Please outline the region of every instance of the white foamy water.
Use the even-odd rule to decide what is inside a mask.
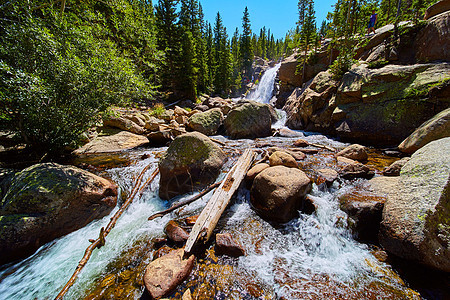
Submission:
[[[250,100],[254,100],[263,103],[269,103],[273,96],[274,85],[276,76],[279,69],[282,63],[279,63],[272,68],[265,71],[256,89],[249,94],[246,98]]]

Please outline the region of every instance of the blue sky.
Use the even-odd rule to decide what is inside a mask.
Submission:
[[[250,19],[253,32],[259,35],[260,29],[264,26],[274,34],[275,39],[283,38],[289,29],[294,28],[298,17],[298,10],[297,8],[298,0],[278,0],[276,1],[270,0],[200,0],[205,14],[205,20],[213,24],[217,13],[219,11],[230,37],[234,32],[237,26],[242,34],[242,19],[245,6],[249,8]],[[321,22],[326,19],[327,12],[332,11],[332,6],[337,0],[316,0],[315,6],[317,26],[320,26]]]

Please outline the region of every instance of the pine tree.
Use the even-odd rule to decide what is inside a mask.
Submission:
[[[241,57],[242,61],[243,75],[244,79],[249,80],[251,79],[251,69],[253,61],[253,52],[251,40],[252,34],[249,15],[248,9],[249,8],[245,7],[244,13],[242,21],[243,31],[241,39]]]
[[[158,49],[165,53],[165,58],[161,67],[162,79],[162,84],[164,89],[176,92],[180,89],[180,84],[181,80],[180,75],[180,50],[181,46],[180,29],[178,25],[178,15],[176,11],[177,0],[159,0],[158,5],[156,5],[156,15],[157,41]]]
[[[216,70],[216,57],[215,52],[214,37],[212,28],[210,23],[207,23],[206,28],[207,26],[207,30],[205,36],[206,44],[207,66],[208,66],[207,83],[206,87],[209,94],[213,92],[214,88],[214,82]]]
[[[300,33],[300,49],[303,49],[304,53],[303,58],[303,74],[302,78],[305,78],[305,69],[307,58],[307,53],[310,45],[313,40],[314,35],[316,31],[315,15],[314,4],[313,0],[308,0],[306,10],[304,15]],[[300,2],[304,0],[300,0]],[[300,19],[299,22],[300,24]]]
[[[216,64],[215,69],[214,83],[215,92],[222,95],[227,95],[230,84],[230,53],[227,33],[221,18],[220,13],[217,13],[214,29],[215,62]]]
[[[209,73],[207,48],[206,44],[207,42],[206,35],[207,37],[206,30],[206,23],[205,25],[203,10],[201,4],[199,3],[198,11],[199,25],[199,35],[195,38],[197,38],[197,54],[198,76],[198,92],[207,92],[210,84],[208,73]]]

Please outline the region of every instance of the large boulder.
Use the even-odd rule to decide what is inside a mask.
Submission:
[[[450,108],[448,108],[424,123],[418,128],[399,145],[399,150],[405,153],[411,154],[413,153],[431,141],[450,136]]]
[[[0,263],[4,263],[15,259],[24,257],[32,253],[45,243],[83,227],[93,220],[105,216],[115,207],[117,199],[117,186],[109,181],[83,170],[69,166],[64,166],[53,163],[46,163],[32,166],[20,172],[13,178],[6,194],[1,201],[0,214]]]
[[[160,176],[160,183],[159,196],[163,199],[170,199],[178,195],[183,194],[212,183],[216,179],[225,160],[226,156],[224,152],[213,142],[206,136],[198,132],[194,132],[178,136],[171,144],[159,162]]]
[[[169,253],[155,260],[148,265],[145,271],[144,278],[145,287],[153,298],[151,299],[159,299],[170,294],[174,289],[188,277],[194,267],[195,259],[194,254],[184,259],[184,249],[178,249],[178,250],[169,252]]]
[[[376,177],[370,181],[374,190],[386,195],[387,199],[383,211],[383,219],[381,224],[379,237],[381,245],[388,251],[402,258],[413,260],[442,271],[450,272],[450,178],[449,174],[450,166],[450,138],[445,138],[429,143],[415,153],[402,169],[399,177]]]
[[[119,152],[135,148],[149,143],[149,139],[147,137],[131,133],[132,132],[123,131],[116,134],[109,136],[99,136],[90,142],[86,144],[80,148],[74,151],[75,155],[107,153],[115,152]]]
[[[438,15],[430,19],[425,27],[418,33],[416,40],[416,50],[417,48],[416,56],[417,60],[421,62],[442,61],[450,61],[450,11]],[[448,0],[447,3],[450,3]],[[446,5],[450,6],[450,4]]]
[[[269,105],[251,101],[247,101],[232,109],[228,114],[224,122],[227,134],[233,139],[248,138],[266,137],[271,135],[272,114]]]
[[[217,134],[218,128],[222,125],[224,118],[222,111],[218,108],[214,108],[207,111],[197,113],[191,116],[188,121],[188,127],[194,131],[197,131],[206,135],[213,135]]]
[[[299,169],[282,166],[274,166],[266,169],[257,175],[254,180],[251,190],[251,204],[255,211],[262,217],[270,221],[285,223],[298,216],[298,210],[302,210],[307,205],[305,199],[307,193],[311,190],[312,186],[311,180],[307,177],[305,173]]]

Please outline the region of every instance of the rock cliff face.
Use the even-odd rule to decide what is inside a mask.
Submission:
[[[313,130],[332,133],[349,140],[382,145],[397,145],[424,122],[449,106],[450,102],[447,95],[450,91],[449,77],[450,71],[450,63],[434,63],[403,66],[399,65],[389,65],[379,69],[369,69],[367,64],[357,65],[347,72],[339,83],[332,80],[330,72],[323,72],[316,76],[312,82],[299,97],[295,92],[289,98],[284,108],[288,115],[286,124],[293,129],[300,129]]]
[[[410,22],[401,23],[398,30],[399,36],[395,47],[384,42],[393,37],[394,25],[388,25],[377,30],[377,34],[357,49],[355,58],[360,60],[339,81],[333,80],[332,75],[329,71],[319,72],[306,86],[300,87],[304,80],[293,72],[294,58],[290,57],[281,65],[279,77],[281,81],[292,87],[297,87],[289,96],[283,108],[287,113],[287,125],[292,129],[300,129],[323,132],[335,135],[350,141],[383,146],[396,146],[424,122],[450,106],[450,10],[433,17],[424,24],[414,25]],[[380,68],[381,63],[391,63]],[[320,61],[318,65],[319,70],[323,65]],[[307,66],[306,75],[310,71]]]

